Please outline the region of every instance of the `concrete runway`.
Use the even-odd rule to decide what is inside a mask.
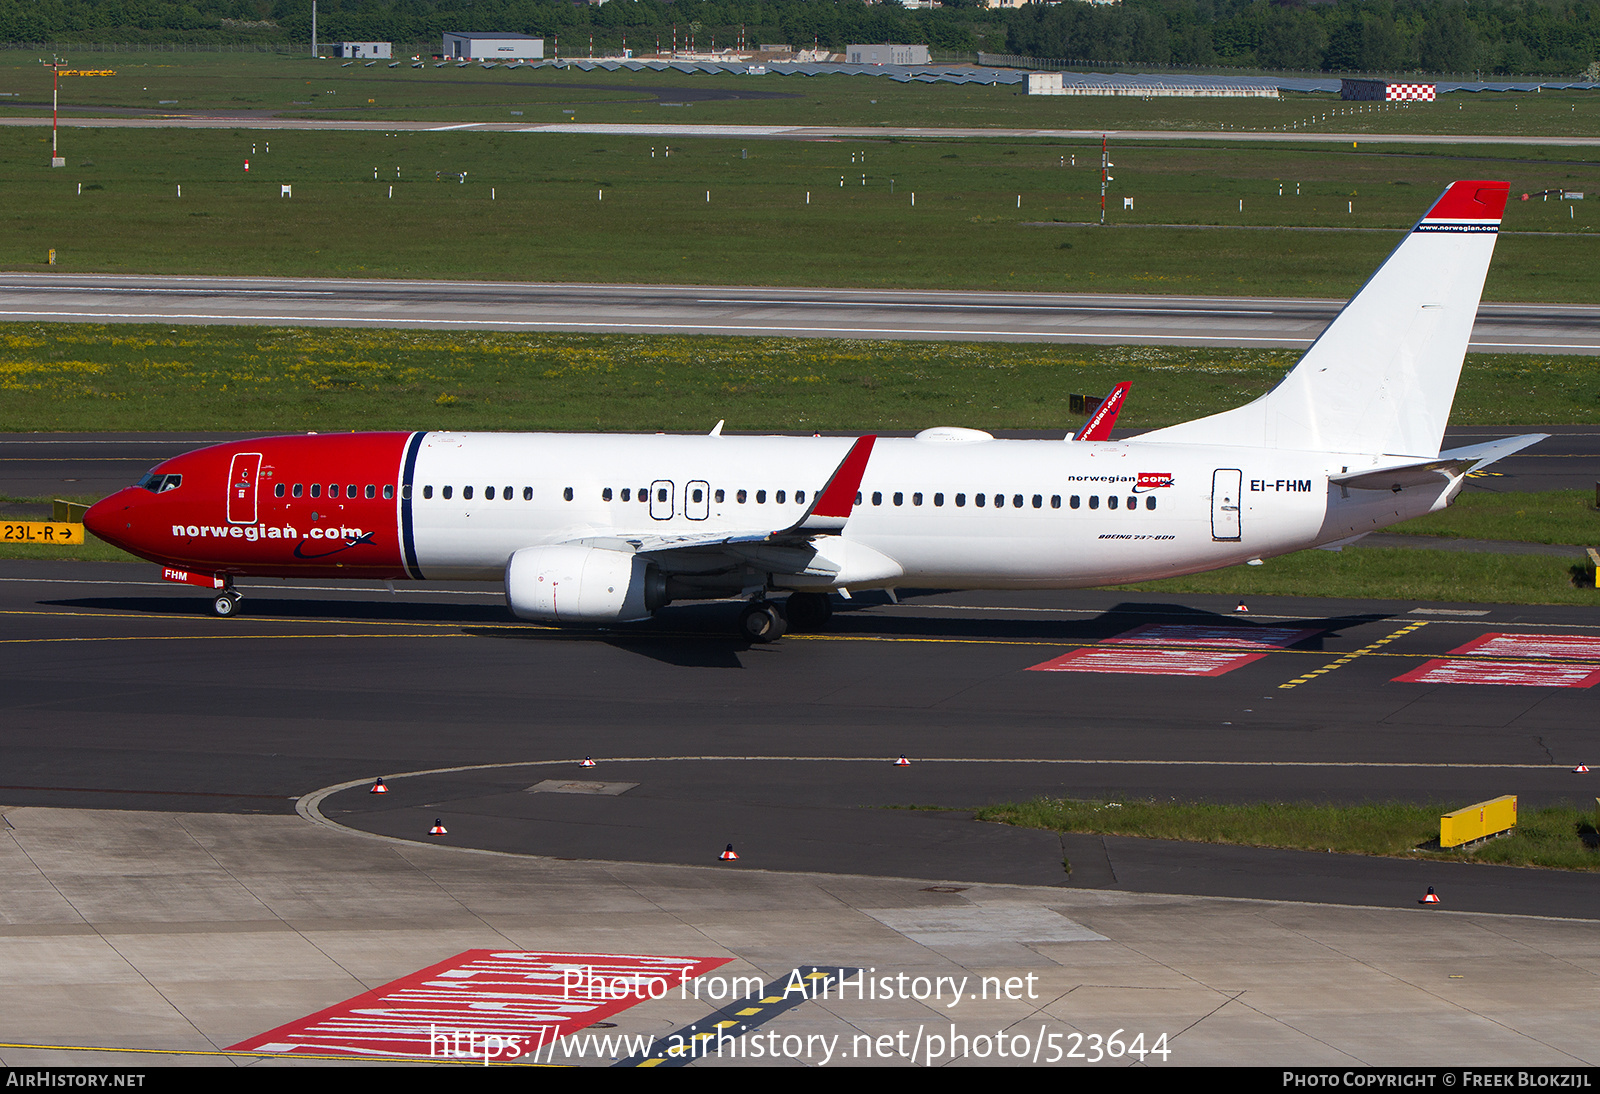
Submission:
[[[1572,147],[1600,147],[1600,137],[1449,134],[1387,134],[1307,131],[1277,132],[1070,129],[1052,128],[759,125],[680,123],[606,123],[570,122],[533,125],[510,122],[452,122],[270,117],[260,113],[217,110],[156,114],[146,117],[64,117],[59,120],[62,128],[153,128],[411,132],[464,131],[539,134],[562,133],[746,139],[817,140],[843,138],[984,139],[1080,140],[1097,144],[1103,137],[1115,141],[1198,141],[1236,143],[1313,144],[1498,145]],[[40,127],[52,124],[49,115],[30,117],[0,117],[0,126]]]
[[[1267,347],[1307,347],[1344,304],[1329,300],[1027,293],[994,293],[483,282],[25,274],[0,273],[0,321],[312,325],[717,334]],[[1481,305],[1470,349],[1481,352],[1600,353],[1600,306],[1495,304]]]

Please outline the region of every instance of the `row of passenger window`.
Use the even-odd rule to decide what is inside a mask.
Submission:
[[[971,504],[980,508],[991,504],[995,508],[1004,508],[1007,504],[1007,495],[1000,493],[990,495],[976,493],[971,496]],[[1011,508],[1026,508],[1030,499],[1022,494],[1012,494],[1009,501]],[[1069,509],[1080,509],[1084,503],[1084,497],[1072,494],[1067,500]],[[965,507],[970,499],[966,493],[956,493],[953,497],[954,507]],[[1117,495],[1105,497],[1106,509],[1117,510],[1122,501]],[[1097,495],[1087,496],[1087,507],[1092,510],[1100,509],[1102,498]],[[1044,494],[1032,494],[1031,507],[1040,510],[1045,504]],[[1148,511],[1157,508],[1157,498],[1153,494],[1144,496],[1144,506]],[[945,506],[946,494],[939,492],[932,495],[932,506],[939,507]],[[912,506],[924,505],[924,495],[920,492],[914,492],[909,495]],[[1061,509],[1063,501],[1062,495],[1051,495],[1048,504],[1053,509]],[[893,492],[892,505],[899,506],[906,504],[906,493]],[[871,505],[883,506],[885,495],[875,490],[871,496]],[[1132,510],[1138,508],[1140,498],[1128,495],[1125,508]],[[856,499],[857,506],[863,504],[863,495],[858,493]]]
[[[356,499],[363,496],[367,499],[377,498],[379,487],[374,484],[366,484],[364,489],[358,484],[349,484],[343,487],[338,483],[326,485],[327,497],[334,499],[341,498],[341,491],[347,499]],[[286,494],[299,499],[307,493],[305,484],[297,483],[290,486],[280,482],[274,485],[274,497],[283,498]],[[321,498],[324,487],[321,483],[309,484],[309,498]],[[393,500],[395,487],[391,484],[386,484],[381,487],[383,498]]]
[[[601,490],[601,501],[646,502],[650,501],[650,487],[618,489],[606,487]],[[972,506],[1002,508],[1008,506],[1008,495],[976,493],[970,496]],[[1101,509],[1102,499],[1100,495],[1071,495],[1066,498],[1067,507],[1076,510],[1086,506],[1091,510]],[[1042,509],[1045,505],[1045,495],[1009,495],[1010,507]],[[1110,510],[1139,508],[1140,498],[1109,495],[1104,498],[1105,507]],[[514,500],[516,488],[487,486],[483,490],[484,500]],[[896,491],[889,496],[892,506],[904,506],[907,500],[906,492]],[[957,508],[968,506],[969,494],[956,492],[951,499]],[[733,494],[737,504],[746,504],[750,499],[751,491],[740,489]],[[909,498],[911,506],[924,506],[925,494],[911,491]],[[946,505],[946,493],[936,492],[930,497],[934,508]],[[885,493],[875,490],[869,498],[873,506],[885,505]],[[775,504],[787,504],[788,491],[778,490],[771,495]],[[1157,496],[1148,493],[1143,500],[1145,510],[1157,509]],[[719,504],[726,503],[726,490],[719,488],[712,492],[712,500]],[[769,493],[763,489],[753,492],[755,504],[766,504]],[[806,504],[807,491],[797,490],[792,493],[794,504]],[[657,500],[664,503],[672,500],[668,488],[659,486]],[[1049,508],[1060,509],[1063,504],[1063,495],[1050,495]],[[446,485],[440,488],[440,496],[447,501],[454,497],[454,487]],[[474,486],[462,486],[461,499],[474,499]],[[531,501],[534,495],[533,487],[522,487],[522,500]],[[426,484],[421,491],[424,499],[434,498],[434,487]],[[563,491],[564,501],[575,500],[574,488],[566,487]],[[328,486],[330,499],[339,497],[339,485]],[[704,499],[701,490],[695,487],[692,500],[698,504]],[[394,487],[387,485],[382,488],[384,498],[392,498]],[[320,484],[312,484],[310,496],[319,498]],[[284,497],[284,484],[277,484],[275,496]],[[364,497],[373,498],[375,488],[368,484]],[[301,497],[301,484],[294,484],[293,497]],[[357,486],[351,485],[346,496],[356,498]],[[859,491],[854,504],[863,506],[865,499]]]
[[[483,499],[488,500],[496,500],[497,496],[503,500],[514,500],[515,488],[509,485],[504,487],[486,486],[483,490]],[[472,500],[474,496],[474,487],[469,485],[461,487],[461,496],[463,500]],[[446,500],[452,499],[455,489],[451,486],[447,485],[440,488],[441,497]],[[522,489],[522,499],[530,502],[533,498],[533,488],[525,485]],[[434,495],[434,486],[424,485],[421,496],[425,499],[432,499]],[[570,488],[568,492],[570,498]]]

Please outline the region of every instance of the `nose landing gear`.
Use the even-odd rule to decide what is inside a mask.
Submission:
[[[243,597],[231,588],[217,594],[211,603],[210,611],[213,615],[220,618],[231,617],[238,612]]]

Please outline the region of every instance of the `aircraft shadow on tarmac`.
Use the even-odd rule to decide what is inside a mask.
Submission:
[[[248,616],[256,619],[459,624],[465,633],[484,638],[534,642],[567,641],[599,642],[667,664],[686,667],[744,668],[741,656],[778,652],[783,645],[754,644],[733,634],[737,602],[708,602],[667,608],[654,619],[636,624],[602,628],[577,627],[563,628],[522,624],[500,603],[443,603],[400,600],[353,600],[264,597],[247,599]],[[1093,616],[1070,618],[1007,618],[1004,608],[976,616],[947,615],[943,610],[924,614],[865,614],[865,609],[887,605],[886,596],[866,595],[837,606],[824,634],[841,637],[931,638],[974,641],[992,640],[1093,643],[1154,623],[1228,627],[1245,633],[1267,625],[1317,632],[1285,648],[1313,652],[1325,649],[1325,640],[1344,629],[1390,618],[1381,612],[1295,619],[1275,618],[1269,625],[1187,605],[1147,601],[1124,601]],[[187,598],[147,597],[95,597],[42,601],[42,606],[83,610],[128,612],[172,618],[209,615],[206,601]],[[903,590],[897,594],[901,605],[914,606],[918,598],[943,592]]]

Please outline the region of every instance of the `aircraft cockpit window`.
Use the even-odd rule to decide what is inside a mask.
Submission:
[[[149,490],[154,493],[163,493],[178,488],[182,480],[182,476],[177,474],[168,474],[160,475],[149,473],[137,482],[137,486]]]

